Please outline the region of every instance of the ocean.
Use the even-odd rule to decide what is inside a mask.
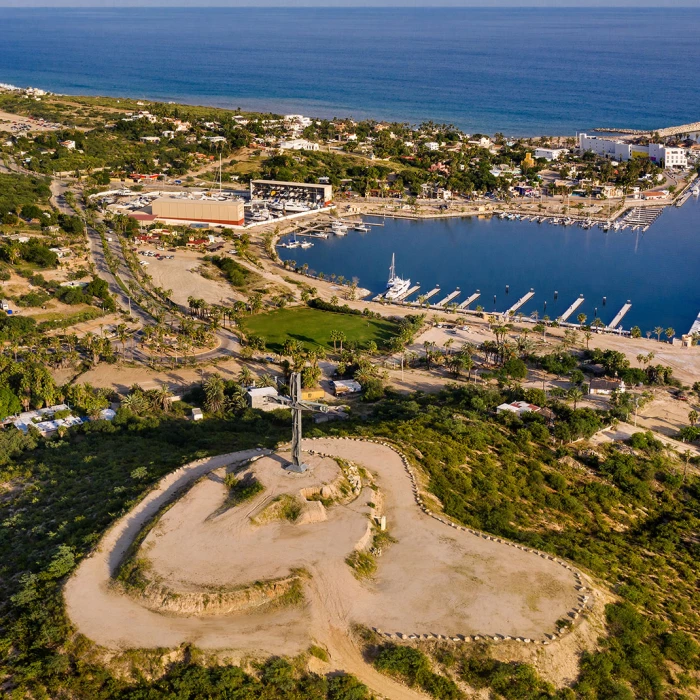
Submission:
[[[690,9],[483,9],[404,9],[258,8],[0,9],[0,82],[35,86],[62,93],[114,95],[323,116],[371,117],[416,123],[426,120],[452,123],[470,133],[504,133],[508,135],[570,134],[595,127],[656,128],[695,121],[700,117],[700,91],[695,89],[700,51],[700,8]]]
[[[504,311],[533,288],[536,295],[520,309],[526,316],[537,310],[540,318],[546,315],[555,320],[582,294],[585,300],[568,321],[575,322],[579,313],[583,312],[591,323],[597,316],[608,325],[628,300],[633,305],[621,323],[626,330],[637,324],[644,333],[658,326],[674,328],[677,336],[688,332],[700,311],[700,289],[698,285],[698,267],[700,263],[700,201],[692,196],[682,208],[668,207],[646,233],[629,230],[604,232],[596,227],[586,230],[576,226],[565,227],[529,222],[471,218],[415,221],[387,219],[368,233],[350,231],[347,236],[316,240],[312,249],[278,249],[282,258],[308,264],[311,271],[359,279],[359,285],[377,293],[385,291],[392,254],[396,255],[396,274],[422,286],[409,300],[414,300],[439,285],[441,291],[430,299],[434,304],[459,287],[460,295],[453,300],[457,305],[479,290],[481,295],[469,308],[481,305],[485,311]]]

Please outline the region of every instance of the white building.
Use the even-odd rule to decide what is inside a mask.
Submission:
[[[65,140],[67,141],[63,141],[59,142],[59,145],[69,150],[75,150],[76,148],[76,142],[73,140]]]
[[[564,148],[536,148],[534,155],[535,159],[542,158],[548,161],[554,161],[558,160],[561,156],[569,153],[569,150]]]
[[[319,144],[303,139],[293,139],[279,142],[279,148],[283,150],[301,150],[318,151],[320,148]]]
[[[424,145],[427,150],[431,151],[435,151],[439,150],[440,146],[441,145],[437,142],[426,142]]]
[[[579,137],[579,149],[583,152],[590,151],[598,155],[620,161],[628,161],[635,157],[648,157],[652,162],[665,167],[687,167],[686,151],[682,148],[672,148],[657,144],[641,145],[628,143],[618,140],[595,137],[582,133]]]

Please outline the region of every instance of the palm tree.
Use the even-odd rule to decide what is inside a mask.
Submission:
[[[693,409],[688,414],[688,419],[691,426],[693,428],[698,421],[699,415],[697,410]]]
[[[582,398],[584,394],[578,387],[573,387],[568,390],[567,394],[567,398],[573,402],[574,411],[576,410],[578,401]]]
[[[254,375],[250,369],[247,366],[243,365],[239,373],[238,378],[239,383],[244,386],[249,386],[253,383],[254,379]]]
[[[675,330],[670,327],[666,329],[664,333],[670,342],[671,342],[674,335],[675,335]]]
[[[653,332],[657,335],[657,342],[660,342],[660,337],[664,330],[662,327],[658,326],[656,327],[655,327]]]

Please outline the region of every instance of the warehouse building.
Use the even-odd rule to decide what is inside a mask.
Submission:
[[[225,201],[211,200],[196,200],[169,198],[164,197],[154,200],[151,204],[151,214],[160,220],[168,222],[195,223],[207,223],[228,226],[242,226],[245,220],[244,203],[238,200]]]
[[[271,208],[286,208],[288,212],[318,209],[330,205],[333,197],[332,185],[328,184],[288,182],[267,180],[252,180],[250,184],[250,192],[251,200],[261,200],[277,205]]]

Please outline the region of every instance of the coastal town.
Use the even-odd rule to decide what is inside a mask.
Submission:
[[[34,611],[44,585],[65,638],[54,650],[68,664],[110,668],[125,699],[136,685],[185,669],[237,663],[259,684],[280,667],[293,679],[323,678],[330,698],[467,698],[474,689],[496,687],[503,698],[645,697],[636,673],[618,671],[629,695],[603,692],[613,681],[582,658],[627,668],[628,657],[615,646],[623,628],[654,649],[658,686],[698,689],[699,680],[695,530],[700,459],[700,316],[686,328],[672,328],[662,315],[648,327],[625,325],[634,301],[586,315],[583,295],[563,299],[557,313],[533,309],[534,288],[490,301],[480,289],[425,287],[403,275],[394,254],[382,289],[287,257],[352,235],[380,235],[387,221],[486,220],[601,231],[610,236],[648,233],[666,208],[695,207],[700,191],[700,124],[535,137],[465,134],[454,126],[268,114],[117,97],[78,97],[0,84],[0,459],[4,529],[36,535],[48,568],[36,575],[16,542],[5,550],[15,572],[6,586],[14,620]],[[54,697],[50,682],[17,675],[6,687],[46,691],[16,697]],[[531,694],[510,695],[495,678],[500,672],[511,681],[527,672]],[[32,512],[33,497],[54,517],[45,527]],[[5,645],[31,658],[19,635]],[[678,537],[665,527],[683,521]]]

